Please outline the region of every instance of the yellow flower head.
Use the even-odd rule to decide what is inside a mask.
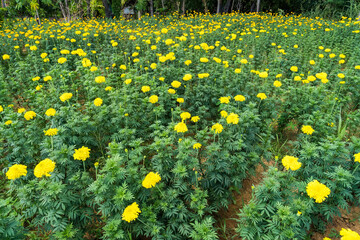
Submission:
[[[245,97],[242,95],[236,95],[234,98],[235,102],[236,101],[242,102],[245,101]]]
[[[50,116],[54,116],[56,114],[56,110],[53,108],[49,108],[45,113],[45,115]]]
[[[120,65],[120,69],[125,70],[127,69],[126,65]]]
[[[155,186],[161,179],[160,175],[157,173],[151,172],[147,174],[145,178],[142,182],[142,186],[146,188],[151,188]]]
[[[260,78],[267,78],[268,76],[268,72],[260,72],[259,75]]]
[[[238,124],[239,120],[239,116],[238,115],[234,113],[230,113],[227,117],[226,120],[228,124]]]
[[[22,176],[26,176],[27,172],[27,166],[20,164],[13,164],[6,173],[6,177],[11,180],[14,180],[21,177]]]
[[[8,54],[5,54],[2,56],[3,60],[7,60],[11,58],[10,57]]]
[[[105,77],[103,76],[98,76],[95,78],[95,82],[98,83],[102,83],[106,82]]]
[[[157,101],[158,103],[158,96],[157,95],[153,95],[149,97],[149,102],[155,104]]]
[[[184,112],[180,114],[180,116],[182,119],[183,120],[190,119],[191,118],[191,114],[188,112]]]
[[[184,98],[177,98],[177,102],[180,103],[184,103]]]
[[[157,64],[156,63],[152,63],[150,66],[151,69],[156,69],[157,68]]]
[[[222,103],[228,104],[230,100],[230,97],[220,97],[219,99],[221,104]]]
[[[282,85],[283,84],[279,81],[274,81],[273,85],[276,87],[281,87]]]
[[[257,98],[260,98],[262,100],[266,99],[267,97],[265,93],[258,93],[257,96]]]
[[[175,88],[179,88],[181,86],[181,82],[177,81],[173,81],[171,84],[171,86]]]
[[[343,73],[339,73],[337,76],[342,79],[346,77],[345,76]]]
[[[65,63],[67,60],[66,58],[62,57],[58,59],[58,63],[61,64]]]
[[[97,71],[99,69],[95,66],[92,66],[90,69],[91,72]]]
[[[91,61],[89,59],[85,58],[82,60],[82,63],[83,67],[88,67],[92,65]]]
[[[168,88],[168,93],[173,94],[177,93],[175,92],[177,91],[171,88],[169,90]]]
[[[34,118],[35,116],[36,118],[36,113],[33,111],[29,111],[24,114],[24,118],[27,120],[30,120]]]
[[[289,170],[289,168],[294,171],[298,170],[301,167],[302,163],[300,162],[298,162],[298,158],[291,156],[286,155],[282,160],[282,163],[284,167],[288,170]]]
[[[183,63],[185,63],[185,65],[189,65],[193,62],[191,60],[187,60]]]
[[[104,101],[100,98],[96,98],[94,101],[94,105],[97,106],[101,106],[103,102]]]
[[[360,164],[360,153],[356,153],[358,154],[354,154],[354,159],[355,157],[354,161],[356,162],[359,162]]]
[[[105,88],[105,91],[111,91],[113,88],[114,87],[108,86]]]
[[[40,55],[43,60],[45,58],[49,55],[47,53],[43,53]]]
[[[330,194],[331,191],[330,190],[327,186],[321,183],[316,180],[312,180],[314,181],[308,183],[306,189],[306,191],[309,197],[315,199],[316,204],[317,203],[320,203],[324,201]]]
[[[239,73],[241,73],[241,69],[239,68],[237,68],[233,71],[238,74]]]
[[[138,204],[135,201],[134,203],[128,206],[124,209],[124,211],[122,215],[122,220],[129,222],[129,223],[134,220],[138,218],[140,212],[142,211],[139,208]]]
[[[75,149],[75,154],[74,152],[73,156],[75,160],[80,160],[84,161],[88,158],[90,157],[90,150],[92,150],[86,147],[82,146],[81,148],[77,149]]]
[[[245,64],[249,63],[248,62],[248,60],[246,59],[242,59],[241,58],[240,63]]]
[[[220,113],[220,115],[224,118],[226,118],[228,115],[228,113],[224,110],[223,109]]]
[[[48,158],[45,158],[47,159],[41,161],[41,162],[37,164],[34,170],[34,175],[38,178],[40,178],[44,176],[52,176],[49,173],[54,171],[55,167],[55,162],[54,162]]]
[[[2,111],[4,110],[2,106],[0,104],[0,112],[4,112]]]
[[[203,146],[199,143],[196,143],[193,145],[193,149],[199,149]]]
[[[200,58],[200,62],[205,63],[207,63],[209,60],[207,58],[203,57],[204,58]]]
[[[5,125],[9,125],[13,123],[11,122],[13,121],[9,120],[5,122]]]
[[[222,132],[223,130],[223,126],[221,124],[217,123],[212,126],[212,130],[216,131],[215,132],[215,134],[218,134]]]
[[[183,122],[179,122],[181,123],[176,124],[174,128],[175,131],[179,133],[183,133],[188,131],[188,129],[185,123]]]
[[[192,79],[192,75],[190,74],[185,74],[183,78],[184,81],[188,81]]]
[[[19,108],[18,110],[18,114],[19,112],[20,114],[26,111],[25,108]]]
[[[150,86],[142,86],[141,91],[144,93],[149,92],[151,90]]]
[[[191,119],[191,121],[196,123],[197,122],[201,119],[200,118],[199,116],[193,116]]]
[[[289,69],[293,72],[298,72],[298,67],[297,66],[293,66]]]
[[[349,229],[346,229],[342,228],[340,232],[341,237],[342,236],[341,240],[360,240],[360,235],[356,232]]]
[[[314,130],[310,125],[303,125],[301,129],[303,133],[307,134],[308,135],[313,135],[311,134],[315,131]]]
[[[71,93],[65,93],[61,95],[60,98],[61,101],[64,102],[72,98],[73,94]]]
[[[53,79],[52,78],[51,76],[50,76],[45,76],[43,80],[46,82]]]
[[[45,136],[53,136],[57,135],[58,131],[58,129],[56,128],[51,128],[45,131],[44,132]]]

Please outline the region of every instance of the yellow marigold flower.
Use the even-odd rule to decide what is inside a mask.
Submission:
[[[203,146],[199,143],[196,143],[193,145],[193,149],[199,149]]]
[[[332,51],[330,50],[332,49],[327,48],[323,51],[328,52]]]
[[[307,184],[306,191],[309,197],[315,199],[316,204],[317,203],[320,203],[324,201],[329,195],[331,191],[330,190],[327,186],[321,183],[316,180],[313,180]]]
[[[241,73],[241,69],[239,68],[235,69],[234,72],[238,74],[239,73]]]
[[[311,60],[309,61],[310,65],[315,65],[315,61],[313,60]]]
[[[355,68],[356,70],[360,70],[360,65],[356,65]]]
[[[6,177],[11,180],[14,180],[21,177],[22,176],[26,176],[27,172],[27,166],[20,164],[13,164],[6,173]]]
[[[36,81],[40,80],[40,77],[38,76],[33,78],[32,77],[32,81]]]
[[[134,52],[132,55],[132,57],[136,57],[140,54],[138,52]]]
[[[126,65],[120,65],[120,69],[125,70],[127,69]]]
[[[322,239],[324,240],[332,240],[330,238],[326,237],[324,238]]]
[[[43,60],[45,58],[49,55],[47,53],[43,53],[40,55]]]
[[[58,63],[61,64],[65,63],[67,60],[66,58],[62,57],[58,59]]]
[[[112,45],[114,47],[118,46],[118,43],[117,42],[113,42]]]
[[[356,232],[349,229],[346,229],[342,228],[340,232],[341,237],[342,236],[341,240],[360,240],[360,235]]]
[[[276,87],[281,87],[282,85],[283,84],[279,81],[274,81],[273,85]]]
[[[95,168],[98,168],[99,162],[95,162],[94,164]]]
[[[161,33],[166,34],[168,31],[168,29],[164,28],[162,28],[161,31]]]
[[[45,113],[45,115],[50,116],[54,116],[56,114],[56,110],[53,108],[49,108]]]
[[[302,212],[298,211],[297,214],[297,216],[299,216],[303,213]]]
[[[65,93],[63,94],[59,97],[62,102],[64,102],[72,98],[73,94],[71,93]]]
[[[5,54],[3,55],[2,56],[3,60],[7,60],[10,59],[10,55],[6,54]]]
[[[11,122],[13,121],[9,120],[5,122],[5,125],[9,125],[13,123]]]
[[[219,99],[221,104],[222,103],[228,104],[230,100],[230,97],[220,97]]]
[[[298,72],[298,67],[297,66],[293,66],[289,69],[293,72]]]
[[[92,65],[91,61],[89,59],[85,58],[82,60],[82,63],[83,67],[88,67]]]
[[[105,77],[103,76],[98,76],[95,78],[95,82],[98,83],[102,83],[106,82]]]
[[[44,129],[45,136],[53,136],[57,135],[58,131],[58,129],[56,128],[51,128],[45,131]]]
[[[207,58],[203,57],[204,58],[200,58],[200,62],[205,63],[207,63],[209,60]]]
[[[25,108],[19,108],[18,110],[18,114],[19,112],[20,114],[26,111]],[[0,110],[0,112],[1,112],[1,111]]]
[[[359,162],[360,164],[360,153],[356,153],[358,154],[354,154],[354,159],[355,157],[354,161],[356,162]]]
[[[328,82],[329,80],[325,78],[326,79],[321,79],[321,82],[324,83],[324,84]]]
[[[260,72],[259,75],[260,78],[267,78],[268,77],[268,73],[266,72]]]
[[[149,102],[155,104],[157,101],[158,103],[158,96],[157,95],[153,95],[149,97]]]
[[[265,93],[258,93],[257,96],[257,98],[260,98],[262,100],[266,99],[267,97]]]
[[[99,69],[95,66],[92,66],[90,69],[91,72],[97,71]]]
[[[177,91],[171,88],[169,90],[168,88],[168,93],[173,94],[177,93],[175,92]]]
[[[0,112],[4,111],[3,110],[3,108],[0,104]]]
[[[130,205],[125,208],[123,213],[122,216],[122,220],[124,220],[130,223],[132,221],[138,218],[140,212],[142,211],[139,208],[138,204],[135,201],[134,203]]]
[[[161,179],[160,175],[157,173],[151,172],[147,174],[145,178],[142,182],[142,186],[146,188],[151,188],[155,186]]]
[[[196,123],[197,122],[201,119],[200,118],[199,116],[193,116],[191,119],[191,121]]]
[[[242,59],[241,58],[240,63],[245,64],[249,63],[248,62],[248,60],[246,59]]]
[[[278,74],[277,73],[276,78],[278,78],[282,77],[282,74]]]
[[[183,133],[188,131],[188,129],[185,123],[183,122],[179,122],[181,123],[176,124],[174,128],[174,130],[178,132],[179,133]]]
[[[191,114],[188,112],[184,112],[180,114],[180,116],[182,119],[183,120],[190,119],[191,118]]]
[[[73,154],[73,158],[76,160],[80,160],[84,161],[88,158],[90,157],[90,151],[92,150],[86,147],[82,146],[81,148],[77,149],[75,149],[75,153]]]
[[[332,54],[329,55],[330,58],[334,58],[336,55],[332,53]]]
[[[38,91],[44,86],[42,85],[38,85],[36,88],[37,92]]]
[[[111,91],[113,88],[114,87],[108,86],[105,88],[105,91]]]
[[[152,63],[150,66],[151,69],[156,69],[157,68],[157,64],[156,63]]]
[[[307,134],[308,135],[313,135],[311,134],[315,131],[314,130],[310,125],[303,125],[301,129],[303,133]]]
[[[183,63],[185,63],[185,65],[189,65],[193,62],[191,60],[187,60]]]
[[[319,73],[318,72],[315,76],[319,79],[326,79],[327,77],[327,73],[323,72]]]
[[[30,46],[30,50],[32,51],[36,51],[38,48],[35,46]]]
[[[127,79],[123,82],[127,85],[130,84],[132,81],[132,79]]]
[[[209,73],[201,73],[199,75],[198,73],[198,77],[201,79],[204,78],[209,77]]]
[[[185,74],[183,78],[184,81],[187,81],[192,79],[192,75],[190,74]]]
[[[24,118],[27,120],[34,119],[32,118],[36,117],[36,113],[33,111],[29,111],[24,114]]]
[[[141,91],[144,93],[149,92],[151,90],[150,86],[142,86]]]
[[[164,77],[160,77],[159,79],[160,81],[164,81],[166,79]]]
[[[234,98],[235,102],[236,101],[242,102],[245,101],[245,97],[242,95],[236,95]]]
[[[43,80],[46,82],[53,79],[52,78],[51,76],[50,76],[45,76]]]
[[[213,125],[211,129],[215,131],[215,134],[218,134],[222,132],[223,130],[223,126],[221,124],[217,123]]]
[[[100,98],[96,98],[94,101],[94,105],[97,106],[101,106],[103,102],[104,101]]]
[[[177,102],[180,103],[184,103],[184,98],[177,98]]]
[[[226,118],[228,115],[228,113],[224,110],[223,109],[220,113],[220,115],[224,118]]]
[[[181,82],[174,80],[176,81],[174,81],[171,83],[172,87],[177,88],[179,88],[181,86]]]
[[[227,117],[226,120],[228,124],[238,124],[239,120],[239,116],[238,115],[234,113],[230,113]]]
[[[283,157],[282,162],[283,166],[288,170],[289,170],[289,168],[294,171],[298,170],[301,167],[302,163],[300,162],[298,162],[298,158],[291,156],[285,155],[287,156]]]
[[[301,81],[302,78],[299,76],[295,76],[294,79],[296,81]]]
[[[346,77],[345,76],[343,73],[339,73],[337,76],[342,79]]]
[[[49,173],[54,171],[55,167],[55,162],[48,158],[45,158],[47,159],[41,161],[41,162],[37,164],[34,170],[34,175],[38,178],[40,178],[44,176],[51,176]]]

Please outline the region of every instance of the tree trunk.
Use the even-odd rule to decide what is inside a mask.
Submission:
[[[185,6],[186,0],[183,0],[182,5],[182,12],[184,16],[185,14],[186,10],[185,12]]]
[[[150,15],[153,16],[154,14],[154,7],[153,0],[150,0]]]
[[[217,3],[217,13],[220,13],[221,9],[221,0],[218,0]]]
[[[235,4],[235,0],[232,1],[231,12],[233,12],[234,4]]]
[[[105,8],[105,12],[106,18],[110,18],[112,17],[112,13],[109,5],[108,0],[102,0],[104,8]]]
[[[5,8],[5,0],[1,0],[2,6],[2,8]]]
[[[141,11],[139,10],[137,11],[138,17],[139,20],[141,17]]]
[[[93,16],[91,14],[91,5],[90,0],[86,0],[87,6],[87,16],[88,18],[92,18]]]
[[[207,1],[208,0],[202,0],[204,6],[204,10],[206,14],[208,12]]]
[[[259,12],[260,8],[260,0],[257,0],[257,5],[256,12]]]
[[[161,2],[163,10],[165,9],[165,7],[164,0],[161,0]]]
[[[224,5],[223,12],[228,13],[229,12],[232,0],[227,0],[226,4]]]

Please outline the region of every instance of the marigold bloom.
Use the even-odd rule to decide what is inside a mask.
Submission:
[[[281,87],[282,85],[283,84],[279,81],[274,81],[273,85],[276,87]]]
[[[2,111],[4,110],[2,106],[0,104],[0,112],[4,112]]]
[[[62,102],[64,102],[72,98],[73,94],[71,93],[65,93],[63,94],[59,97]]]
[[[105,77],[103,76],[98,76],[95,78],[95,82],[98,83],[102,83],[106,82]]]
[[[27,120],[34,119],[32,118],[36,117],[36,113],[33,111],[29,111],[24,114],[24,118]]]
[[[358,154],[354,154],[354,159],[355,157],[354,161],[356,162],[359,162],[360,164],[360,153],[356,153]]]
[[[183,78],[184,81],[188,81],[192,79],[192,75],[190,74],[185,74]]]
[[[127,85],[130,84],[132,81],[132,79],[127,79],[123,82]]]
[[[224,110],[223,109],[220,113],[220,115],[224,118],[226,118],[228,115],[228,113]]]
[[[122,216],[122,220],[124,220],[128,222],[130,222],[138,218],[140,212],[142,211],[139,208],[138,204],[135,201],[134,203],[130,205],[125,208],[123,213]]]
[[[265,93],[258,93],[257,96],[257,98],[260,98],[262,100],[266,99],[267,97]]]
[[[30,50],[32,51],[36,51],[38,48],[35,46],[30,46]]]
[[[298,72],[298,67],[297,66],[293,66],[289,69],[293,72]]]
[[[45,131],[44,129],[44,132],[45,136],[53,136],[57,135],[58,131],[58,129],[56,128],[51,128]]]
[[[94,101],[94,105],[97,106],[101,106],[103,102],[104,101],[100,98],[96,98]]]
[[[360,235],[356,232],[349,229],[346,229],[342,228],[340,232],[341,237],[342,236],[341,240],[360,240]]]
[[[200,58],[200,62],[205,63],[207,63],[209,60],[207,58],[203,57],[204,58]]]
[[[174,128],[174,130],[178,132],[179,133],[183,133],[188,131],[188,129],[185,123],[183,122],[179,122],[181,123],[176,124]]]
[[[277,73],[276,78],[278,78],[282,77],[282,74],[278,74]]]
[[[188,112],[184,112],[180,114],[180,116],[182,119],[183,120],[190,119],[191,118],[191,114]]]
[[[211,129],[215,131],[215,134],[218,134],[222,132],[223,130],[223,126],[221,124],[217,123],[213,125]]]
[[[267,78],[268,77],[268,73],[266,72],[260,72],[259,75],[260,78]]]
[[[151,90],[150,86],[142,86],[141,91],[144,93],[149,92]]]
[[[81,148],[77,149],[75,149],[75,154],[74,152],[73,156],[75,160],[80,160],[85,161],[86,159],[90,157],[90,151],[92,150],[86,147],[82,146]]]
[[[226,120],[228,124],[238,124],[239,120],[239,116],[238,115],[234,113],[230,113],[227,117]]]
[[[119,68],[123,70],[126,70],[127,69],[126,65],[120,65],[120,67]]]
[[[54,171],[55,167],[55,162],[48,158],[45,158],[47,159],[41,161],[41,162],[37,164],[34,170],[34,175],[38,178],[40,178],[44,176],[51,176],[49,173]]]
[[[49,55],[47,53],[43,53],[40,55],[43,60],[45,58]]]
[[[196,143],[193,145],[193,149],[199,149],[203,146],[199,143]]]
[[[26,111],[25,108],[19,108],[18,110],[18,114],[19,112],[20,114]],[[1,111],[0,110],[0,112],[1,112]]]
[[[58,63],[61,64],[65,63],[67,60],[66,58],[62,57],[58,59]]]
[[[168,88],[168,93],[173,94],[177,93],[176,92],[176,90],[170,88],[169,90]]]
[[[105,91],[111,91],[113,88],[114,87],[108,86],[105,88]]]
[[[201,119],[200,118],[199,116],[193,116],[191,119],[191,121],[196,123],[197,122]]]
[[[315,199],[316,204],[317,203],[320,203],[324,201],[329,195],[331,191],[330,190],[327,186],[321,183],[316,180],[313,180],[307,184],[306,190],[309,197]]]
[[[146,188],[151,188],[155,186],[161,179],[160,175],[157,173],[151,172],[147,174],[145,178],[142,182],[142,186]]]
[[[181,86],[181,82],[177,81],[173,81],[171,84],[171,86],[175,88],[179,88]]]
[[[239,68],[235,69],[234,72],[238,74],[239,73],[241,73],[241,69]]]
[[[177,98],[177,102],[180,103],[184,103],[184,98]]]
[[[222,103],[228,104],[230,100],[230,97],[220,97],[219,99],[221,104]]]
[[[242,102],[245,101],[245,97],[242,95],[236,95],[234,98],[235,102],[236,101]]]
[[[193,62],[191,60],[187,60],[183,63],[185,63],[185,65],[189,65]]]
[[[5,125],[9,125],[13,123],[11,122],[13,121],[9,120],[5,122]]]
[[[343,73],[339,73],[337,76],[342,79],[346,77],[345,76]]]
[[[6,177],[11,180],[14,180],[21,177],[22,176],[26,176],[27,172],[27,166],[20,164],[13,164],[6,173]]]
[[[307,134],[308,135],[313,135],[311,134],[315,131],[314,130],[310,125],[303,125],[301,129],[303,133]]]
[[[291,156],[285,155],[287,156],[283,157],[282,162],[283,166],[288,170],[289,170],[289,168],[294,171],[298,170],[301,167],[302,163],[300,162],[298,162],[298,158]]]
[[[249,63],[248,62],[248,60],[246,59],[242,59],[241,58],[240,63],[245,64]]]
[[[153,95],[149,97],[149,102],[155,104],[157,101],[158,103],[158,96],[157,95]]]
[[[53,108],[49,108],[45,113],[45,115],[50,116],[54,116],[56,114],[56,110]]]
[[[315,65],[315,61],[314,60],[310,60],[309,62],[311,65]]]
[[[46,82],[53,79],[52,78],[51,76],[50,76],[45,76],[43,80]]]
[[[10,55],[6,54],[5,54],[2,56],[3,60],[6,60],[10,59]]]

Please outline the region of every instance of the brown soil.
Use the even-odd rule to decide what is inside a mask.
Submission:
[[[346,210],[341,210],[341,217],[338,216],[334,218],[333,222],[328,224],[325,233],[323,234],[315,232],[312,237],[311,239],[316,240],[321,240],[325,237],[331,238],[333,240],[340,240],[340,236],[339,233],[342,228],[348,229],[346,228],[348,228],[358,233],[360,233],[360,224],[359,220],[360,214],[360,208],[355,206],[349,209],[349,213],[348,214]]]

